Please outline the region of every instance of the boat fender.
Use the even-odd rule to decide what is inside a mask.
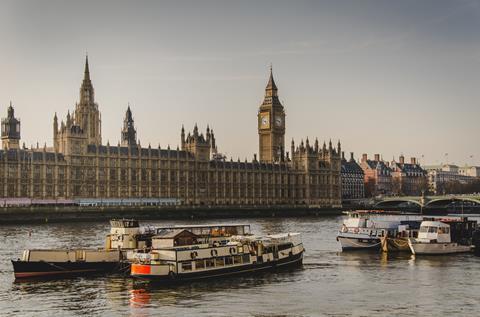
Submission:
[[[354,230],[354,233],[358,233],[359,231],[358,227],[357,229],[356,227]]]
[[[172,271],[170,271],[168,275],[169,275],[169,278],[173,280],[176,279],[176,273]]]
[[[212,250],[211,251],[211,256],[217,256],[218,252],[218,251],[214,249]]]
[[[230,254],[235,254],[236,253],[236,249],[233,247],[232,246],[229,250]]]
[[[192,251],[194,252],[191,252],[191,258],[194,259],[198,256],[198,253],[196,251]]]

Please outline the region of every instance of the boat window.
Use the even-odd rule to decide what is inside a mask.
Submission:
[[[243,254],[242,257],[242,262],[245,263],[249,263],[250,261],[250,255],[248,254]]]
[[[447,227],[440,227],[438,231],[439,234],[447,234],[449,233],[449,229],[451,228]]]
[[[226,265],[224,263],[224,258],[215,258],[215,266],[222,266]]]
[[[192,269],[192,262],[183,262],[182,265],[182,271],[191,271]]]
[[[420,232],[423,233],[427,233],[428,232],[428,228],[430,227],[423,226],[420,228]]]
[[[226,257],[225,258],[225,265],[232,265],[233,263],[233,258],[232,256],[228,256]]]
[[[236,255],[232,258],[234,258],[234,263],[237,264],[242,263],[242,257],[240,255]]]
[[[195,260],[195,267],[198,271],[198,269],[202,269],[205,268],[205,264],[204,260]]]
[[[431,233],[437,233],[437,229],[439,228],[435,227],[429,227],[429,228],[428,232]]]
[[[280,251],[288,249],[294,246],[293,245],[292,243],[285,243],[287,244],[282,244],[278,246],[278,250]]]
[[[214,267],[215,264],[214,259],[206,259],[206,267],[209,268]]]

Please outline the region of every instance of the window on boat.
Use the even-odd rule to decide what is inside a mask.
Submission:
[[[278,246],[278,250],[280,251],[288,249],[294,246],[293,245],[292,243],[285,243],[287,244],[282,244]]]
[[[232,256],[228,256],[226,257],[225,258],[225,265],[232,265],[233,263],[233,258]]]
[[[447,227],[440,227],[438,231],[439,234],[447,234],[449,233],[449,229],[451,228]]]
[[[242,256],[238,255],[236,255],[233,257],[234,261],[235,264],[239,264],[242,263]]]
[[[205,268],[205,264],[204,260],[195,260],[195,267],[198,271],[198,269],[203,269]]]
[[[214,259],[207,259],[205,260],[206,268],[210,268],[215,266],[215,262]]]
[[[429,227],[428,232],[431,233],[437,233],[437,229],[439,228],[436,227]]]
[[[183,262],[182,265],[182,271],[191,271],[192,269],[192,262]]]
[[[215,265],[216,267],[220,266],[224,266],[225,264],[224,262],[224,258],[217,258],[219,257],[215,258]]]
[[[242,257],[242,262],[245,263],[249,263],[250,261],[250,255],[248,254],[243,254]]]

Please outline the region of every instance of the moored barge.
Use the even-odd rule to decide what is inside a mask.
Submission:
[[[287,233],[260,237],[248,234],[231,236],[228,240],[220,242],[213,237],[206,239],[193,233],[187,229],[165,231],[152,238],[152,250],[147,253],[137,253],[135,262],[131,266],[131,273],[133,277],[161,282],[172,282],[187,281],[206,278],[227,276],[244,273],[250,273],[288,267],[298,266],[302,264],[304,250],[302,241],[299,233]]]
[[[60,278],[72,276],[130,271],[130,257],[134,249],[141,248],[149,248],[151,244],[151,237],[155,235],[156,229],[149,227],[140,227],[137,220],[129,219],[110,220],[111,227],[110,232],[107,236],[104,249],[32,249],[24,251],[21,259],[11,260],[14,271],[15,280],[38,278]]]

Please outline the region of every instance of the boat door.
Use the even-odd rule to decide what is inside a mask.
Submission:
[[[76,261],[85,261],[85,252],[82,250],[75,250],[75,255]]]
[[[273,254],[274,260],[278,260],[279,258],[278,245],[275,245],[274,247]]]

